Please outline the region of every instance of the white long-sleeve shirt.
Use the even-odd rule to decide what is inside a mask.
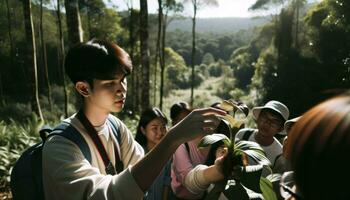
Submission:
[[[204,176],[204,172],[208,167],[208,166],[200,164],[201,165],[198,165],[190,171],[187,175],[187,177],[185,183],[186,188],[193,193],[198,194],[198,193],[202,193],[206,191],[209,193],[214,187],[214,183],[210,183]],[[217,200],[228,200],[224,194],[222,192]]]
[[[79,147],[71,141],[61,136],[53,136],[48,139],[44,145],[42,162],[43,166],[43,184],[46,199],[55,200],[61,200],[70,199],[74,200],[81,199],[96,199],[100,200],[109,199],[116,199],[120,200],[127,199],[142,199],[144,194],[137,184],[130,172],[130,166],[134,165],[139,160],[144,156],[143,148],[134,140],[131,133],[125,125],[120,120],[113,116],[119,128],[119,132],[121,135],[121,141],[117,149],[125,168],[120,174],[114,175],[106,175],[104,163],[96,147],[83,126],[74,114],[73,116],[65,120],[80,132],[89,146],[91,154],[91,163],[86,160]],[[113,143],[118,144],[117,140],[112,133],[109,125],[106,123],[101,127],[97,128],[98,134],[107,152],[109,158],[114,165],[115,157]]]

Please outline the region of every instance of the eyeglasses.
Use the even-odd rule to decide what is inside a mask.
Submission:
[[[285,199],[289,199],[292,197],[297,200],[302,200],[302,198],[301,194],[298,193],[294,180],[294,172],[292,171],[288,171],[284,173],[283,172],[280,182],[280,192],[281,196]]]
[[[268,123],[272,128],[277,129],[281,127],[282,126],[282,122],[281,122],[277,119],[273,118],[266,113],[264,112],[265,113],[261,113],[259,117],[259,120],[261,120],[261,122],[266,123]]]

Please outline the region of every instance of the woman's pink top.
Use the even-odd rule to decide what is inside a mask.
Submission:
[[[187,143],[191,152],[187,151],[185,144],[180,145],[176,151],[173,156],[171,175],[172,180],[171,185],[173,191],[177,197],[187,199],[200,199],[203,194],[194,194],[187,190],[184,185],[185,179],[189,171],[199,164],[203,164],[207,157],[208,151],[199,151],[197,148],[197,140],[193,140]]]

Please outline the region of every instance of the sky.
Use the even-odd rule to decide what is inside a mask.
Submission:
[[[257,0],[217,0],[219,5],[217,6],[209,6],[201,8],[197,13],[197,17],[202,18],[227,17],[254,17],[254,16],[270,14],[265,11],[249,11],[248,8]],[[149,13],[157,13],[158,5],[157,0],[148,0],[148,7]],[[112,3],[118,7],[118,10],[127,10],[126,2],[129,0],[112,0]],[[184,16],[191,16],[192,8],[191,4],[187,3],[185,6]],[[133,8],[139,8],[139,0],[133,0]],[[311,1],[321,1],[319,0],[308,0]]]

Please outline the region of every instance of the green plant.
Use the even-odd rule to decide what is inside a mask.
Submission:
[[[210,191],[206,197],[206,200],[218,199],[222,193],[229,199],[260,199],[273,200],[277,199],[275,192],[274,194],[273,186],[270,180],[261,176],[263,166],[269,166],[270,162],[266,156],[264,150],[257,143],[249,141],[235,141],[235,135],[243,126],[243,120],[236,117],[238,112],[247,116],[249,111],[248,107],[243,103],[232,100],[225,100],[220,104],[220,108],[228,112],[222,119],[228,126],[230,131],[230,138],[223,134],[214,134],[206,136],[202,139],[198,145],[199,148],[206,147],[215,143],[221,140],[229,149],[223,164],[223,172],[225,176],[225,179],[215,184],[214,188]],[[247,156],[258,163],[258,165],[248,165]]]
[[[10,122],[0,121],[0,188],[8,187],[10,180],[10,174],[15,163],[25,149],[39,141],[41,137],[38,137],[39,129],[42,125],[35,114],[32,114],[26,123],[17,122],[11,119]]]

